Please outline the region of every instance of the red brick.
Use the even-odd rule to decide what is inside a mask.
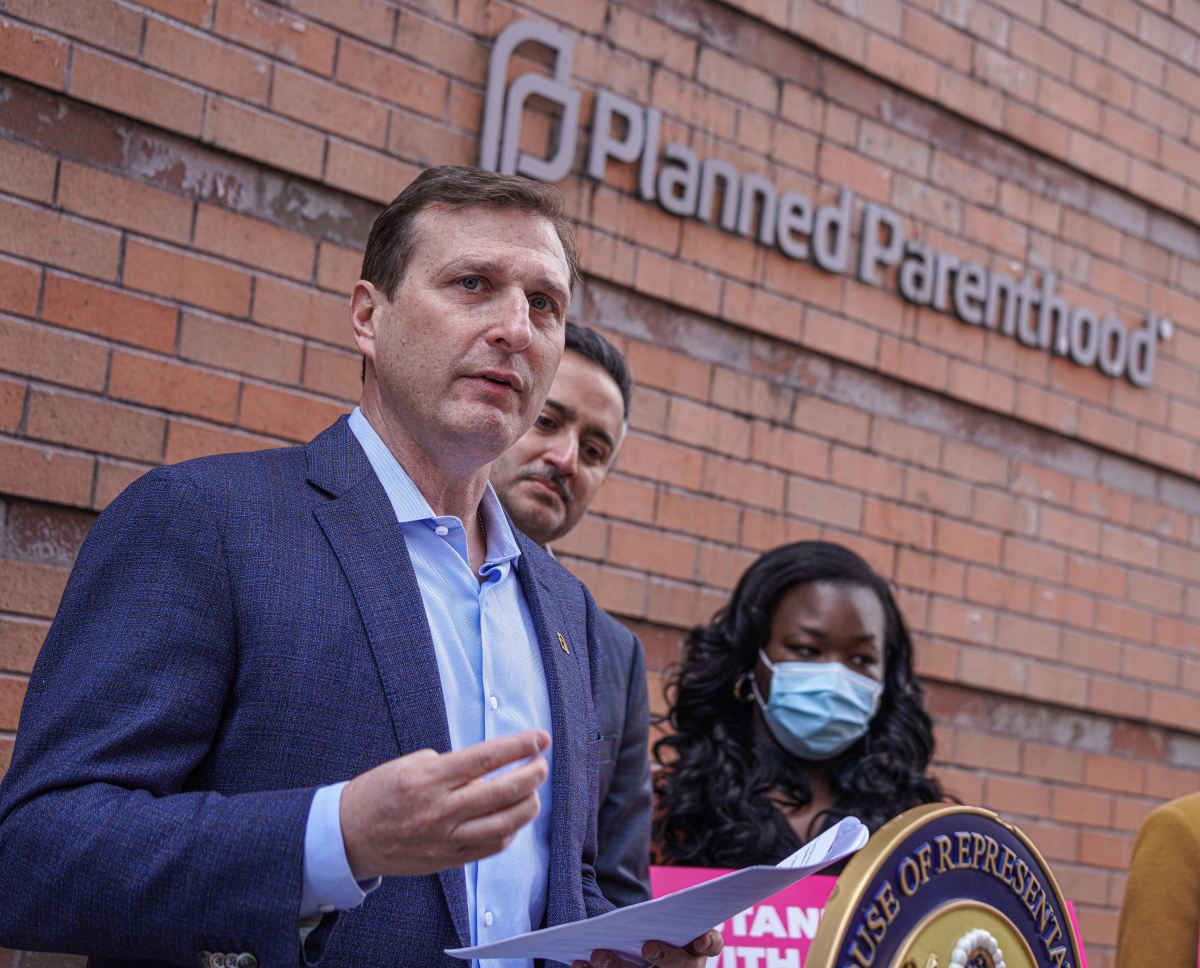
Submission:
[[[337,79],[341,83],[429,117],[440,119],[444,114],[448,91],[448,86],[445,78],[426,69],[410,64],[401,58],[343,38],[338,56]]]
[[[862,24],[833,10],[820,5],[813,0],[798,0],[790,5],[788,23],[791,30],[819,47],[855,63],[863,60],[866,32]]]
[[[716,274],[666,258],[649,251],[641,251],[638,255],[635,278],[635,285],[637,290],[675,305],[693,309],[708,314],[715,312],[720,303],[721,281]]]
[[[626,354],[630,369],[637,374],[638,386],[652,386],[680,395],[703,401],[709,399],[713,368],[710,364],[681,353],[634,339],[629,343]]]
[[[793,391],[782,382],[762,380],[725,367],[718,367],[714,369],[710,401],[717,406],[762,421],[783,421],[790,418],[793,401]]]
[[[11,676],[0,673],[0,729],[15,730],[19,720],[21,706],[24,698],[27,682],[27,678]]]
[[[925,349],[907,340],[882,336],[879,342],[878,367],[880,371],[900,378],[910,383],[940,391],[946,389],[949,367],[949,362],[943,353]],[[848,288],[847,299],[850,292]]]
[[[50,203],[53,197],[56,163],[53,156],[11,141],[0,140],[0,191],[11,193],[36,201]]]
[[[26,429],[29,436],[33,438],[153,463],[161,458],[165,425],[163,418],[143,411],[114,405],[101,400],[33,389],[30,398]]]
[[[1051,812],[1055,819],[1067,824],[1083,824],[1089,826],[1110,826],[1112,815],[1112,797],[1092,790],[1061,786],[1055,788],[1051,795],[1052,803]]]
[[[8,15],[28,20],[62,34],[83,40],[89,44],[105,48],[129,57],[136,57],[141,40],[143,18],[139,13],[106,0],[94,0],[86,6],[46,3],[39,0],[6,0],[5,9]]]
[[[742,551],[720,546],[702,545],[699,549],[697,568],[697,578],[705,584],[732,590],[742,575],[756,559],[756,555]]]
[[[702,455],[697,450],[676,445],[662,440],[650,438],[632,431],[626,438],[618,458],[619,467],[623,472],[699,491],[702,472]],[[648,395],[639,390],[635,400]]]
[[[771,114],[777,109],[779,101],[779,81],[775,76],[740,59],[733,58],[708,45],[701,48],[695,76],[698,82],[720,93],[750,104]]]
[[[49,627],[46,622],[0,616],[0,669],[8,671],[28,674],[32,669],[33,665]]]
[[[598,515],[590,514],[568,533],[552,544],[556,555],[560,553],[583,559],[590,559],[597,562],[605,562],[608,551],[610,524]]]
[[[279,113],[321,129],[333,131],[359,142],[376,147],[383,147],[387,140],[389,111],[386,106],[301,72],[276,66],[271,94],[271,105]]]
[[[170,352],[175,346],[177,309],[120,291],[98,286],[66,276],[47,273],[41,318],[46,321],[121,342],[130,343],[163,352]]]
[[[0,246],[9,253],[100,278],[112,280],[117,270],[120,238],[118,233],[95,227],[87,223],[37,207],[18,203],[0,197],[0,223],[6,227],[0,235]]]
[[[1064,668],[1056,663],[1043,663],[1035,661],[1031,663],[1028,671],[1026,693],[1032,699],[1036,699],[1049,704],[1073,707],[1080,709],[1088,709],[1087,698],[1089,677],[1085,674]]]
[[[271,79],[270,64],[264,58],[253,56],[201,33],[179,28],[157,18],[150,18],[147,22],[143,60],[165,72],[213,90],[228,94],[239,99],[261,104],[266,102]],[[281,74],[276,70],[276,85]]]
[[[751,459],[767,465],[813,477],[822,476],[828,468],[830,448],[826,442],[813,437],[770,424],[756,422],[752,427]]]
[[[93,459],[63,453],[44,447],[17,441],[0,439],[0,493],[83,507],[88,505],[91,490],[94,466]]]
[[[259,3],[254,0],[221,0],[217,7],[214,25],[214,32],[284,61],[295,64],[315,73],[328,76],[332,73],[336,38],[333,32],[287,12],[272,4]]]
[[[993,691],[1021,696],[1026,690],[1026,680],[1030,663],[1028,659],[1010,654],[976,649],[963,649],[959,659],[958,679],[963,683],[974,688],[986,688]]]
[[[355,351],[349,315],[349,301],[346,295],[333,296],[268,277],[259,277],[255,284],[252,318],[259,324]]]
[[[1003,557],[1004,567],[1016,573],[1038,579],[1061,583],[1065,580],[1066,568],[1066,555],[1058,550],[1010,536],[1005,538]]]
[[[488,60],[488,46],[475,39],[434,20],[420,16],[413,10],[401,16],[394,46],[397,51],[407,57],[472,84],[481,86],[485,83]],[[585,43],[576,47],[575,76],[581,80],[590,80],[585,69],[587,56],[593,47]],[[610,70],[607,76],[608,81],[614,80]]]
[[[995,614],[989,609],[975,607],[963,603],[937,598],[932,601],[928,630],[931,634],[959,641],[981,645],[990,645],[995,642]]]
[[[1118,834],[1093,831],[1081,831],[1079,841],[1079,857],[1082,862],[1089,865],[1120,870],[1127,870],[1132,849],[1133,838],[1127,833]]]
[[[661,528],[695,535],[730,544],[737,544],[741,514],[740,509],[726,502],[686,493],[665,489],[660,491],[654,513],[654,522]]]
[[[996,734],[964,729],[959,729],[956,735],[953,754],[955,762],[962,766],[984,768],[993,771],[1016,773],[1020,768],[1020,753],[1021,745],[1017,740]]]
[[[980,483],[1003,486],[1007,484],[1009,475],[1008,460],[1004,454],[963,442],[948,440],[943,448],[942,469],[953,476]]]
[[[238,396],[238,381],[179,363],[122,351],[114,351],[109,382],[109,396],[116,399],[142,404],[171,412],[182,413],[228,423],[235,422]]]
[[[1070,783],[1080,784],[1083,780],[1084,764],[1084,753],[1064,747],[1041,743],[1026,741],[1022,744],[1021,765],[1021,772],[1026,775],[1051,780],[1057,784]]]
[[[791,476],[787,484],[787,509],[792,514],[820,524],[830,524],[857,531],[862,526],[863,512],[863,499],[859,494],[834,485],[798,476]]]
[[[185,359],[282,383],[298,383],[300,376],[303,345],[301,341],[272,333],[255,326],[241,325],[185,312],[182,322],[179,353]]]
[[[53,618],[69,573],[65,569],[7,559],[0,559],[0,610],[41,618]]]
[[[4,18],[0,22],[0,61],[4,66],[5,73],[26,79],[43,87],[62,90],[65,83],[65,72],[68,55],[68,46],[57,39]]]
[[[102,458],[97,463],[95,487],[91,506],[96,511],[102,510],[131,484],[149,470],[150,466],[143,464],[135,464]]]
[[[745,458],[749,456],[751,422],[747,419],[723,412],[711,407],[676,397],[671,403],[668,432],[674,440],[738,457]]]
[[[0,378],[0,431],[9,432],[15,431],[20,422],[24,408],[26,383]]]
[[[255,384],[246,384],[243,389],[239,424],[249,431],[268,434],[296,441],[307,441],[347,412],[351,408],[306,395]]]
[[[806,304],[809,308],[816,307],[834,313],[842,313],[843,294],[847,286],[846,276],[828,273],[808,262],[798,261],[775,250],[764,250],[765,268],[763,283],[768,289]]]
[[[649,525],[653,519],[656,497],[656,485],[621,475],[610,475],[593,502],[590,511],[613,518]]]
[[[895,579],[900,585],[952,598],[962,598],[964,591],[966,569],[963,565],[949,561],[939,556],[905,548],[899,551]]]
[[[44,326],[23,323],[0,317],[0,360],[4,361],[4,367],[25,375],[68,386],[97,391],[103,389],[108,356],[108,349],[100,343],[52,330]]]
[[[701,482],[702,490],[738,503],[776,510],[782,506],[786,475],[737,460],[731,460],[707,453],[704,458]]]
[[[381,203],[388,203],[419,174],[419,169],[414,166],[398,161],[385,154],[357,147],[331,138],[329,148],[324,180],[329,184]]]
[[[997,627],[997,640],[1006,648],[1021,653],[1046,659],[1054,659],[1058,657],[1059,651],[1060,629],[1057,625],[1033,620],[1022,616],[1012,615],[1000,615]]]
[[[307,389],[329,396],[337,397],[349,401],[358,401],[362,391],[361,372],[362,357],[358,354],[309,344],[305,346],[302,386]]]
[[[1043,817],[1049,813],[1051,797],[1058,791],[1049,784],[1011,777],[989,776],[985,782],[985,794],[980,804],[998,812]]]
[[[59,205],[74,212],[112,225],[131,229],[147,235],[183,244],[188,242],[191,230],[193,204],[190,199],[101,171],[64,161],[61,169],[58,198]]]
[[[163,13],[172,18],[186,22],[195,26],[207,26],[211,21],[211,14],[214,0],[141,0],[142,5]]]
[[[613,564],[678,579],[688,579],[695,577],[697,545],[695,541],[661,534],[651,530],[637,529],[615,523],[610,532],[609,559]]]
[[[697,41],[658,21],[650,19],[626,7],[618,6],[609,9],[608,33],[615,45],[651,61],[658,63],[682,76],[691,76],[696,63],[697,51]]]
[[[127,287],[234,316],[245,316],[249,308],[250,279],[247,273],[210,260],[197,258],[171,249],[129,240],[126,245],[124,268],[124,282]]]
[[[993,565],[999,565],[1001,557],[1002,536],[997,532],[970,524],[943,517],[937,517],[934,531],[934,547],[938,554],[953,558]]]
[[[40,282],[40,272],[38,267],[0,257],[0,310],[31,317],[36,315]]]
[[[762,552],[781,544],[804,540],[815,540],[821,537],[820,525],[800,521],[782,515],[765,512],[751,508],[743,508],[741,517],[740,545]]]
[[[314,270],[315,246],[311,239],[297,233],[278,228],[265,222],[203,204],[198,207],[193,244],[204,251],[302,281],[310,279]]]
[[[904,472],[905,478],[903,498],[906,503],[918,505],[933,509],[940,514],[966,517],[971,514],[972,494],[969,486],[952,480],[939,473],[931,473],[915,467],[907,467]]]
[[[888,498],[899,499],[903,490],[903,466],[897,462],[885,459],[837,445],[832,452],[830,476],[834,483]]]
[[[325,138],[320,133],[268,113],[255,110],[215,97],[209,97],[200,140],[251,159],[315,179],[321,176],[325,151]]]
[[[251,434],[243,433],[173,418],[169,423],[167,437],[165,463],[175,463],[203,456],[256,450],[278,446],[278,441]]]
[[[1178,656],[1155,648],[1147,648],[1127,641],[1122,647],[1121,673],[1126,677],[1170,688],[1176,687],[1180,680],[1180,661]],[[1100,629],[1118,637],[1122,634],[1120,629]]]
[[[904,13],[904,40],[913,47],[964,74],[970,71],[972,42],[966,34],[910,7]]]
[[[653,621],[684,628],[707,622],[714,612],[726,603],[727,593],[710,591],[694,585],[671,582],[651,578],[646,616]]]
[[[199,133],[204,107],[204,96],[195,90],[144,69],[77,47],[73,55],[69,92],[75,97],[176,132],[194,137]]]
[[[934,519],[932,515],[891,503],[868,498],[863,505],[863,531],[868,535],[881,540],[920,549],[931,549],[933,542]]]

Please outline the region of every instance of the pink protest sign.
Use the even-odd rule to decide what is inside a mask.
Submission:
[[[802,968],[828,898],[836,882],[836,877],[813,875],[753,906],[719,926],[725,943],[725,949],[720,959],[720,968]],[[651,867],[651,886],[653,897],[660,897],[728,873],[725,869],[670,867]]]

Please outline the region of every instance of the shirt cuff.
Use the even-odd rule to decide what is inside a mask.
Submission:
[[[340,824],[340,800],[346,781],[317,789],[311,803],[306,825],[303,864],[303,884],[299,919],[303,920],[314,916],[355,907],[362,903],[367,894],[379,886],[381,878],[359,882],[353,876],[346,855]]]

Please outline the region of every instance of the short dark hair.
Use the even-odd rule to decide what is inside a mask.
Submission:
[[[625,357],[617,347],[601,334],[587,327],[568,321],[566,325],[565,342],[565,350],[575,352],[601,367],[613,379],[620,391],[623,403],[624,416],[627,421],[633,388],[633,379]]]
[[[466,166],[441,166],[426,169],[377,216],[370,231],[362,263],[361,278],[370,282],[391,300],[403,278],[416,241],[415,224],[417,216],[425,209],[434,205],[454,209],[473,207],[516,210],[544,217],[552,224],[563,247],[569,269],[569,284],[573,285],[578,277],[578,256],[573,225],[564,213],[562,196],[555,188],[520,176],[508,176]]]

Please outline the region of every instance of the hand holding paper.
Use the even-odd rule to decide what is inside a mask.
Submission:
[[[450,955],[464,959],[518,958],[525,959],[541,958],[563,962],[587,961],[595,949],[612,951],[633,965],[646,965],[641,948],[651,939],[681,948],[721,922],[828,865],[854,853],[868,841],[868,830],[855,818],[847,818],[775,866],[752,866],[664,897],[623,908],[583,921],[539,930],[490,944],[446,951]]]

